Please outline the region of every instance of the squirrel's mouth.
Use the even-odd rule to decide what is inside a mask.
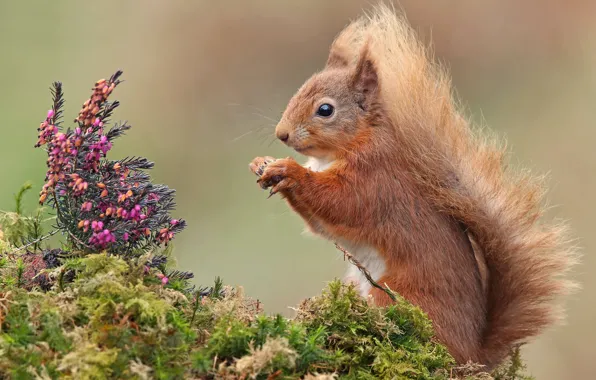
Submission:
[[[307,145],[309,146],[299,147],[293,147],[295,151],[297,151],[299,153],[303,153],[308,151],[314,148],[312,145]]]

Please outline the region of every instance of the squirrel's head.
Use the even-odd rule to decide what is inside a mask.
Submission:
[[[290,101],[276,129],[276,136],[286,144],[302,154],[315,157],[327,157],[346,150],[357,137],[373,123],[371,119],[379,109],[379,87],[377,70],[365,44],[356,64],[350,64],[350,60],[332,50],[324,70],[311,77],[298,91]]]

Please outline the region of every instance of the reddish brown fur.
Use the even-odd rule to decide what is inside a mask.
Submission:
[[[449,82],[441,69],[433,65],[412,35],[405,22],[385,7],[378,7],[373,15],[355,22],[340,35],[333,46],[325,69],[308,80],[290,102],[276,130],[278,136],[288,135],[287,144],[305,155],[333,162],[328,169],[315,173],[292,159],[281,159],[269,164],[261,177],[261,183],[272,186],[272,193],[280,192],[294,210],[303,217],[312,230],[332,240],[340,239],[373,247],[383,256],[386,270],[379,280],[425,310],[433,321],[439,339],[444,342],[458,362],[475,361],[492,367],[500,362],[512,346],[540,333],[555,318],[550,300],[566,288],[566,284],[556,278],[570,265],[572,252],[565,244],[561,227],[539,224],[541,189],[531,177],[508,172],[504,167],[502,148],[475,135],[457,109],[451,96]],[[335,114],[327,119],[314,114],[322,102],[335,105]],[[382,291],[371,290],[375,302],[383,305],[391,302]],[[391,51],[381,45],[389,42],[396,45]],[[387,78],[402,80],[398,87]],[[386,61],[394,58],[400,65]]]

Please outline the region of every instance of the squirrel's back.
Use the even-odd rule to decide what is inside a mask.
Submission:
[[[383,107],[395,129],[399,152],[421,192],[438,211],[456,219],[467,229],[487,266],[487,308],[486,325],[481,344],[480,361],[490,366],[497,364],[504,358],[512,347],[540,333],[561,316],[554,300],[574,287],[563,276],[575,261],[576,254],[567,237],[565,225],[544,222],[541,218],[544,212],[542,179],[508,166],[504,146],[470,123],[463,115],[453,93],[450,79],[445,70],[436,63],[428,50],[421,44],[405,19],[386,6],[376,6],[372,12],[349,25],[333,43],[330,59],[336,54],[357,62],[364,43],[377,69]]]

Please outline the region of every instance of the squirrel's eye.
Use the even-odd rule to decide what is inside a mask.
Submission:
[[[330,117],[333,113],[334,111],[334,107],[331,105],[326,103],[324,104],[323,104],[318,108],[317,113],[318,116],[326,117]]]

